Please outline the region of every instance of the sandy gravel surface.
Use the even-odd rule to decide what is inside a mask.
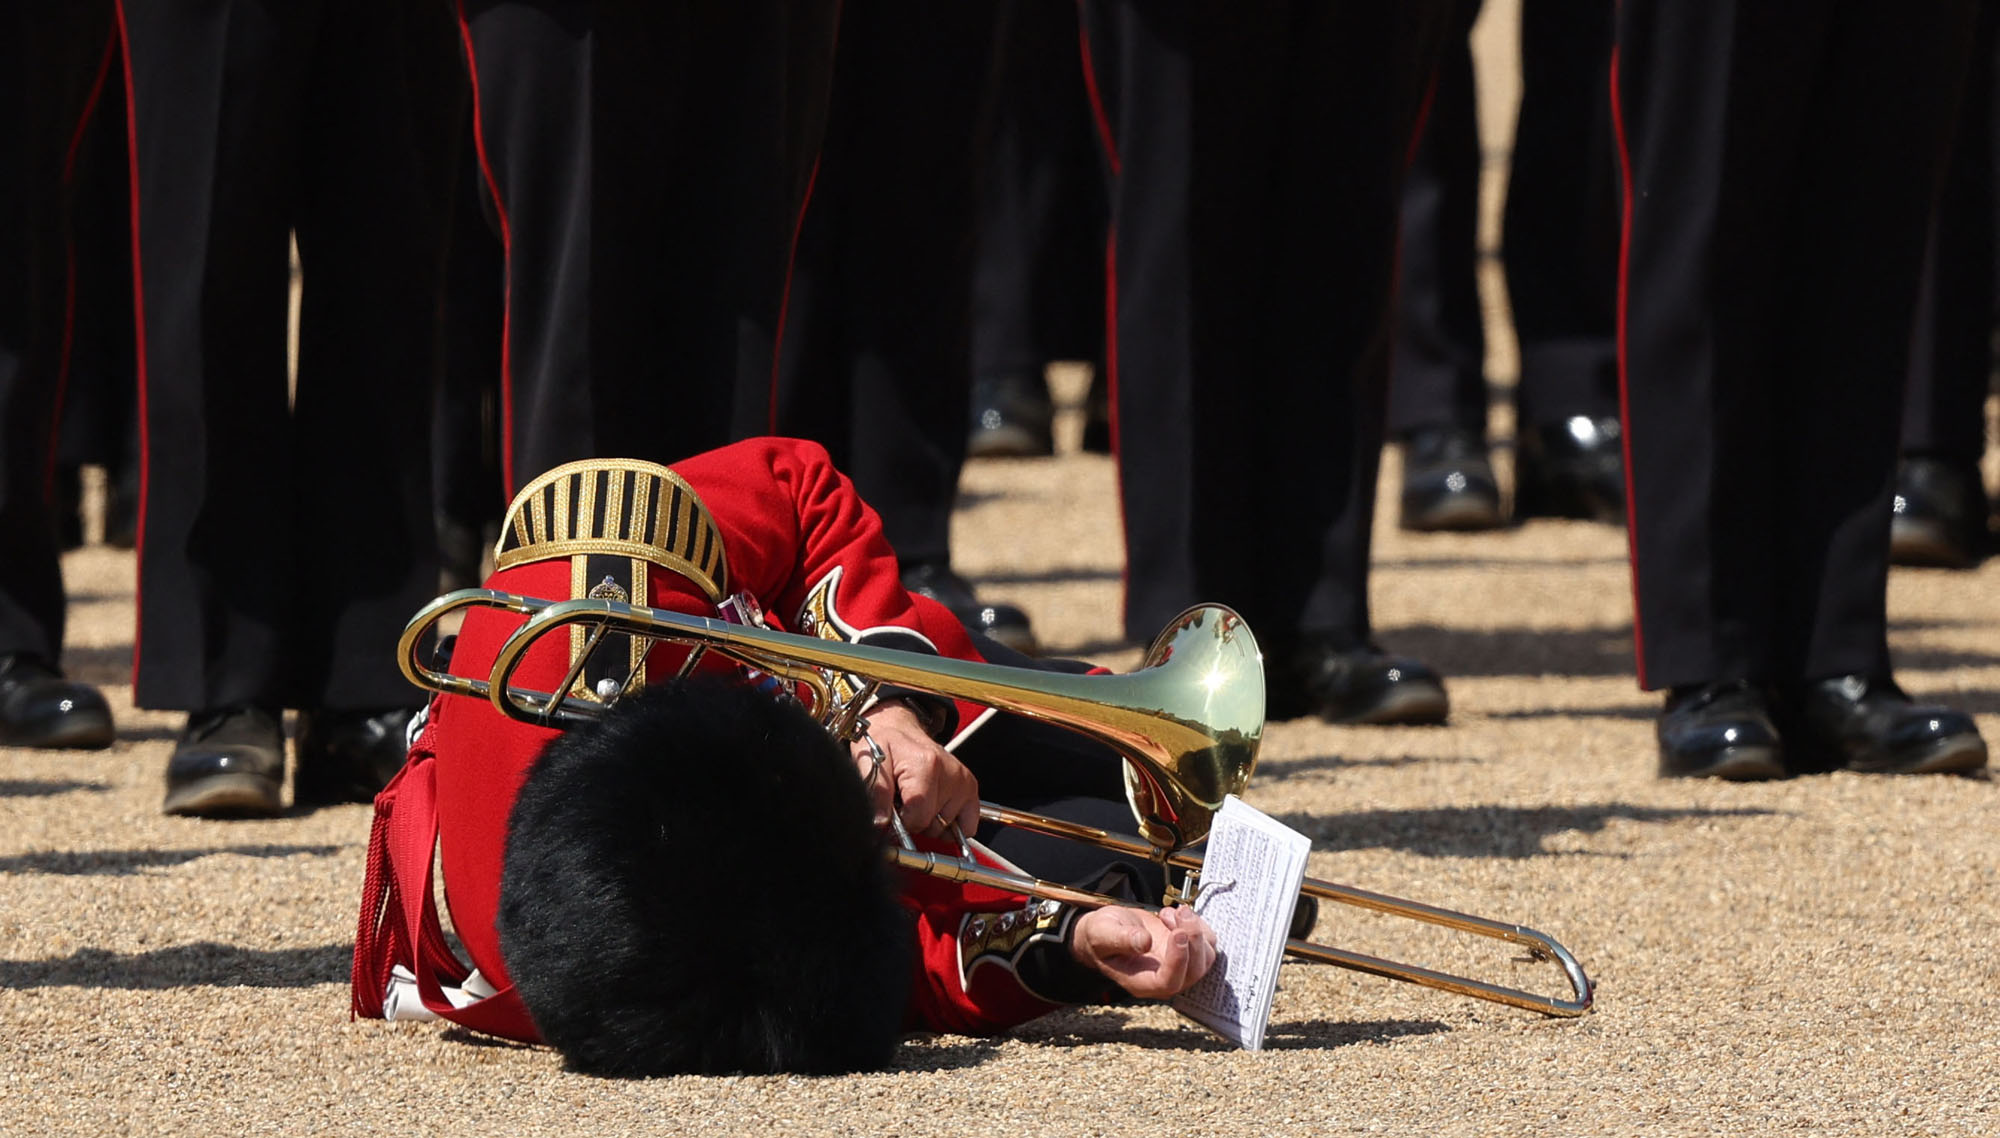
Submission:
[[[1448,728],[1360,730],[1291,722],[1271,728],[1249,799],[1313,836],[1312,874],[1536,927],[1564,941],[1598,980],[1598,1012],[1562,1022],[1325,967],[1287,966],[1268,1052],[1237,1053],[1158,1007],[1063,1014],[1000,1042],[948,1037],[910,1041],[892,1073],[828,1080],[755,1078],[612,1083],[563,1074],[554,1055],[433,1026],[348,1022],[346,980],[369,816],[360,805],[260,822],[217,823],[159,817],[160,778],[178,717],[131,709],[132,558],[95,548],[70,557],[72,673],[107,686],[122,732],[113,751],[80,756],[0,750],[0,1135],[613,1134],[1726,1134],[1991,1135],[2000,1132],[2000,791],[1990,779],[1826,776],[1744,787],[1654,780],[1650,698],[1632,684],[1629,588],[1621,534],[1585,524],[1541,523],[1498,535],[1415,537],[1395,533],[1384,509],[1373,591],[1381,639],[1446,671],[1455,708]],[[974,464],[955,539],[961,564],[991,596],[1026,605],[1051,649],[1131,665],[1137,653],[1117,640],[1120,553],[1109,463],[1075,453],[1071,415],[1059,460]],[[1905,686],[1976,712],[1989,739],[2000,742],[2000,564],[1973,574],[1899,570],[1891,582],[1892,639]],[[1332,943],[1557,991],[1553,970],[1511,964],[1505,948],[1330,909],[1317,930]],[[1489,159],[1504,160],[1512,0],[1494,0],[1479,33]],[[1491,375],[1511,374],[1511,341],[1494,326]]]
[[[1364,730],[1288,722],[1271,729],[1249,798],[1314,837],[1313,874],[1537,927],[1569,945],[1599,982],[1599,1012],[1568,1023],[1324,967],[1286,966],[1269,1052],[1236,1053],[1157,1007],[1065,1014],[1000,1042],[948,1037],[911,1041],[893,1073],[833,1080],[737,1079],[610,1083],[563,1074],[554,1055],[430,1026],[348,1022],[345,983],[369,812],[359,805],[263,822],[217,823],[159,817],[160,776],[176,720],[130,709],[131,557],[89,549],[66,563],[77,598],[70,669],[107,686],[120,717],[121,743],[101,755],[0,754],[0,1133],[60,1133],[953,1134],[1047,1128],[1050,1133],[1707,1133],[1807,1132],[1980,1135],[2000,1132],[2000,842],[1992,825],[2000,793],[1989,779],[1828,776],[1749,786],[1657,782],[1652,775],[1651,700],[1629,678],[1629,595],[1620,534],[1587,524],[1541,523],[1499,535],[1417,538],[1381,530],[1375,598],[1383,642],[1445,669],[1455,704],[1450,727]],[[956,536],[963,564],[993,596],[1027,605],[1054,649],[1130,663],[1136,654],[1116,641],[1119,558],[1109,463],[1072,453],[1056,460],[975,464]],[[2000,740],[2000,566],[1974,574],[1899,571],[1893,582],[1894,642],[1907,686],[1977,711],[1989,736]],[[1344,910],[1323,912],[1318,933],[1334,943],[1559,991],[1553,971],[1509,963],[1509,950]]]

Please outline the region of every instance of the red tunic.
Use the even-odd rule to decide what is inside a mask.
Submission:
[[[672,472],[706,510],[712,529],[655,478],[651,498],[635,494],[641,463],[580,463],[591,470],[526,487],[511,511],[500,566],[486,587],[548,600],[586,595],[603,565],[606,510],[622,533],[636,532],[641,508],[660,522],[649,534],[657,548],[622,587],[636,604],[713,616],[716,596],[745,591],[762,603],[774,628],[810,627],[822,636],[924,648],[959,659],[980,659],[962,625],[942,606],[905,590],[879,520],[816,443],[762,437],[677,462]],[[508,719],[480,700],[439,695],[404,770],[378,798],[353,979],[354,1012],[381,1017],[392,966],[410,969],[428,1010],[476,1029],[531,1042],[537,1037],[507,978],[495,928],[508,813],[527,770],[553,732]],[[906,873],[904,902],[917,914],[922,969],[912,985],[911,1025],[963,1033],[995,1033],[1054,1009],[1019,983],[1008,963],[1035,919],[1027,898]],[[438,845],[451,917],[472,964],[498,994],[455,1008],[441,991],[467,975],[439,935],[429,887],[431,842]],[[453,673],[484,677],[502,644],[524,618],[482,607],[468,612],[453,653]],[[547,692],[559,684],[571,665],[567,646],[552,636],[537,644],[516,674],[516,683]],[[662,644],[643,662],[653,676],[672,673],[682,649]]]

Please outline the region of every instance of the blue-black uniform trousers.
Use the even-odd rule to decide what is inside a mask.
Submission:
[[[1415,117],[1443,34],[1441,5],[1272,0],[1222,5],[1182,0],[1084,0],[1087,69],[1113,179],[1108,359],[1127,551],[1126,636],[1144,642],[1191,602],[1216,601],[1238,607],[1270,652],[1309,636],[1353,649],[1368,642],[1367,575],[1370,530],[1382,437],[1398,203]]]
[[[136,698],[140,706],[200,710],[242,705],[369,710],[414,703],[393,656],[401,627],[437,587],[427,443],[435,358],[448,129],[457,111],[424,78],[451,64],[451,25],[442,8],[389,0],[118,0],[130,61],[140,303],[137,316],[145,469],[141,523]],[[304,278],[295,392],[287,390],[288,252],[295,234]]]
[[[64,598],[51,504],[51,456],[68,364],[69,272],[73,262],[68,227],[67,174],[92,96],[109,84],[111,5],[77,0],[17,0],[0,13],[0,655],[30,653],[53,665],[58,661],[64,634]]]
[[[1687,4],[1674,0],[1624,0],[1618,12],[1615,92],[1627,186],[1622,358],[1640,681],[1651,688],[1740,679],[1783,684],[1849,674],[1887,674],[1885,589],[1899,410],[1926,227],[1969,45],[1974,5],[1961,0]]]
[[[1502,240],[1508,307],[1521,352],[1516,400],[1519,429],[1557,424],[1573,416],[1615,418],[1619,409],[1615,337],[1619,178],[1607,83],[1614,5],[1612,0],[1524,0],[1521,10],[1522,96],[1507,185]],[[1480,7],[1478,0],[1458,0],[1408,179],[1403,203],[1399,320],[1387,419],[1391,435],[1451,425],[1485,435],[1488,398],[1476,265],[1481,153],[1469,34]]]
[[[949,563],[949,523],[966,449],[969,407],[971,286],[980,123],[995,51],[996,5],[992,0],[845,0],[823,151],[800,225],[769,421],[756,429],[820,441],[877,512],[904,566]]]
[[[2000,41],[2000,6],[1982,4],[1945,178],[1934,217],[1918,311],[1903,418],[1902,452],[1949,460],[1968,470],[1978,466],[1986,447],[1984,410],[1993,372],[1993,326],[2000,309],[2000,243],[1996,243],[1996,161],[2000,161],[2000,136],[1995,135],[1996,53]]]
[[[549,467],[588,457],[615,455],[668,463],[727,442],[742,423],[763,431],[793,234],[820,142],[834,42],[836,0],[453,0],[476,101],[476,143],[492,225],[504,244],[505,272],[500,418],[502,475],[508,495]]]

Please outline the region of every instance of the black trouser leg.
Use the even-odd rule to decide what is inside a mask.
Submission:
[[[1617,156],[1610,116],[1608,75],[1614,5],[1597,0],[1524,0],[1522,11],[1522,95],[1503,222],[1503,244],[1509,302],[1522,358],[1517,405],[1521,427],[1548,426],[1578,415],[1604,419],[1617,415],[1616,296],[1619,233]]]
[[[1269,2],[1222,11],[1192,4],[1111,0],[1084,5],[1091,65],[1101,91],[1114,179],[1110,367],[1118,424],[1120,480],[1127,541],[1126,635],[1143,641],[1190,602],[1216,601],[1236,606],[1268,645],[1304,636],[1365,643],[1368,540],[1383,424],[1396,211],[1414,113],[1437,43],[1432,8]]]
[[[89,121],[75,142],[69,172],[73,283],[68,380],[62,392],[62,420],[58,460],[61,465],[99,464],[115,478],[130,471],[135,461],[136,382],[134,372],[129,177],[122,56],[116,51],[115,30],[106,33],[108,53],[101,61],[103,80],[92,84],[96,94],[89,109]]]
[[[486,523],[500,520],[509,499],[499,468],[498,418],[506,265],[504,247],[481,213],[484,184],[468,127],[462,137],[461,171],[451,205],[449,248],[445,261],[444,359],[433,423],[432,476],[440,519],[477,531]]]
[[[294,501],[286,388],[287,260],[300,145],[298,123],[310,58],[310,31],[318,7],[230,0],[226,19],[205,19],[192,3],[141,4],[123,0],[137,153],[133,192],[139,203],[136,270],[143,285],[138,329],[146,470],[141,521],[136,699],[142,706],[195,709],[286,701],[284,628],[291,604]]]
[[[1916,20],[1889,3],[1855,4],[1836,12],[1755,4],[1695,6],[1627,0],[1619,12],[1619,113],[1629,174],[1624,360],[1641,681],[1651,688],[1738,678],[1784,681],[1846,673],[1887,673],[1884,590],[1897,411],[1914,299],[1925,224],[1969,31],[1971,5],[1939,5]],[[1858,152],[1877,159],[1854,168]]]
[[[1996,308],[1995,176],[1996,142],[1994,118],[1996,27],[2000,27],[2000,11],[1982,4],[1949,159],[1933,221],[1917,315],[1902,421],[1901,451],[1947,459],[1966,468],[1976,467],[1985,451],[1984,410],[1994,359],[1992,337]]]
[[[503,370],[503,467],[510,492],[551,466],[589,456],[618,455],[667,462],[727,442],[733,423],[762,428],[796,205],[817,147],[834,4],[762,0],[741,4],[493,0],[463,0],[477,93],[482,158],[506,237],[507,307]]]
[[[1403,192],[1393,367],[1389,388],[1387,433],[1399,437],[1418,429],[1455,427],[1485,438],[1487,414],[1482,317],[1477,284],[1479,189],[1481,159],[1476,98],[1469,34],[1481,8],[1478,0],[1456,0]]]
[[[293,425],[297,587],[291,626],[298,706],[366,710],[417,703],[393,658],[393,647],[410,615],[436,594],[438,575],[430,457],[430,416],[440,363],[440,313],[451,164],[443,159],[460,115],[452,84],[410,83],[406,76],[436,74],[451,61],[451,44],[430,8],[400,0],[351,1],[330,11],[315,44],[313,82],[304,104],[303,184],[295,221],[305,284]]]
[[[437,224],[423,158],[438,144],[423,133],[431,117],[404,82],[425,42],[400,23],[407,6],[387,0],[340,6],[231,0],[222,20],[207,5],[123,3],[132,63],[142,301],[139,330],[147,466],[142,524],[137,699],[141,706],[208,709],[245,704],[373,709],[411,702],[392,655],[403,621],[436,587],[425,438],[435,356]],[[286,345],[289,240],[295,227],[305,276],[296,408],[287,404]]]
[[[885,533],[905,564],[949,562],[949,520],[965,455],[970,375],[969,338],[976,139],[996,23],[994,6],[981,0],[944,4],[923,0],[850,0],[843,8],[840,53],[818,181],[801,230],[778,375],[775,433],[819,440],[883,519]]]
[[[1005,41],[993,87],[988,150],[979,181],[977,259],[973,274],[973,372],[977,376],[1039,375],[1051,359],[1098,359],[1104,334],[1104,236],[1107,213],[1105,175],[1077,45],[1076,0],[1016,0],[1005,20]]]
[[[0,202],[0,654],[31,653],[54,665],[61,651],[64,629],[64,596],[50,504],[51,456],[64,376],[65,274],[69,258],[64,200],[65,163],[105,52],[110,29],[108,7],[56,0],[31,0],[10,5],[0,17]]]

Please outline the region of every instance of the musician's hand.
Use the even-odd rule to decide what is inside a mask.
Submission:
[[[955,821],[965,834],[971,836],[979,823],[979,792],[976,778],[962,763],[926,734],[914,712],[900,702],[891,700],[874,705],[867,714],[868,733],[883,750],[883,778],[875,780],[869,788],[877,824],[886,824],[893,803],[892,790],[901,796],[903,824],[912,832],[940,836],[945,829],[939,818]],[[864,781],[868,779],[873,763],[867,741],[857,739],[851,749]]]
[[[1134,908],[1108,907],[1089,911],[1078,919],[1071,933],[1071,954],[1078,962],[1096,970],[1136,997],[1163,1000],[1188,990],[1206,974],[1216,959],[1215,932],[1190,907],[1178,906],[1155,913]]]

